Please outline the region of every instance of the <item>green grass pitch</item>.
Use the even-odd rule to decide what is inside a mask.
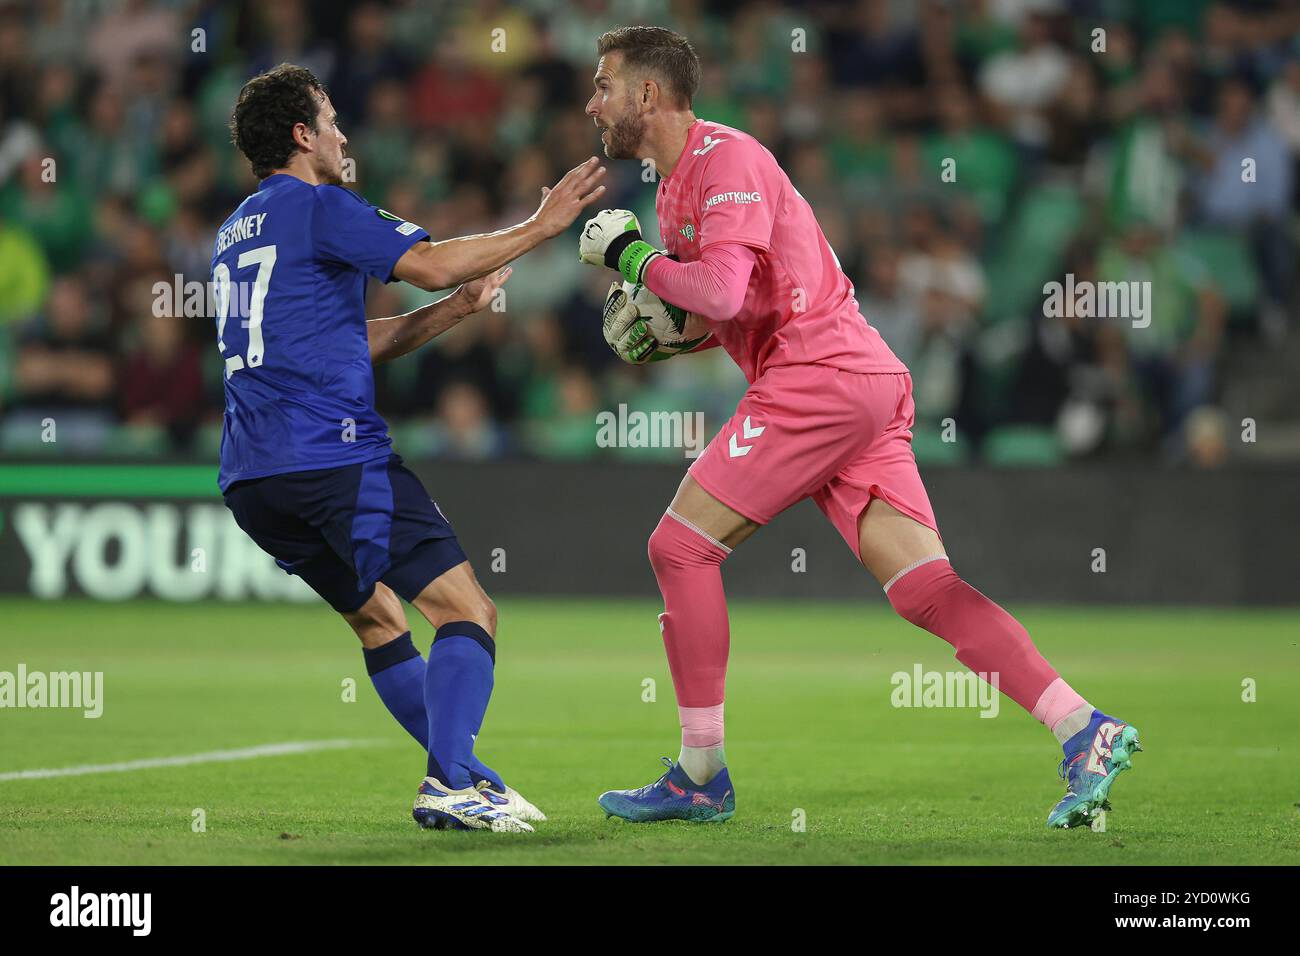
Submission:
[[[603,789],[647,784],[659,774],[658,756],[677,754],[675,702],[651,601],[502,600],[496,690],[478,753],[551,816],[534,835],[419,832],[408,814],[424,766],[420,751],[387,715],[368,682],[354,636],[325,606],[54,602],[0,600],[0,669],[104,671],[104,716],[94,720],[68,710],[0,710],[0,773],[212,752],[292,741],[373,741],[345,749],[49,779],[0,779],[0,864],[812,864],[1300,864],[1300,614],[1282,611],[1014,608],[1057,669],[1094,703],[1140,727],[1146,750],[1115,786],[1106,832],[1045,830],[1045,813],[1062,792],[1055,770],[1061,753],[1049,733],[1007,699],[993,720],[972,709],[901,709],[890,705],[893,672],[957,668],[947,645],[893,616],[883,604],[733,603],[727,751],[738,793],[738,815],[728,823],[633,825],[605,818],[594,800]],[[1257,681],[1257,702],[1242,702],[1244,678]],[[432,631],[421,619],[414,632],[425,651]],[[656,681],[656,701],[643,701],[645,679]],[[206,830],[193,832],[194,809],[204,811]],[[356,681],[356,702],[343,700],[348,677]]]

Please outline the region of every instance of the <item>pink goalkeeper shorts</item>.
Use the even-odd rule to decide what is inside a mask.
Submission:
[[[860,561],[858,520],[873,498],[881,498],[902,513],[938,532],[937,524],[912,451],[911,432],[915,414],[910,373],[857,373],[816,365],[770,367],[750,386],[731,417],[688,471],[709,494],[751,520],[763,524],[803,498],[810,497],[835,526]]]

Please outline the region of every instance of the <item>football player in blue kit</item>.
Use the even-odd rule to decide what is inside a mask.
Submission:
[[[245,83],[232,115],[232,138],[261,182],[223,224],[216,237],[212,266],[218,345],[224,364],[225,407],[218,484],[239,526],[287,572],[301,577],[349,623],[360,639],[372,683],[389,711],[427,751],[427,769],[412,813],[422,827],[525,832],[544,816],[472,752],[492,691],[497,616],[445,516],[393,449],[385,423],[374,407],[373,365],[416,349],[490,303],[511,272],[505,264],[567,229],[581,211],[601,196],[604,169],[594,156],[545,190],[536,214],[514,226],[488,234],[434,241],[422,227],[374,206],[342,186],[346,140],[326,91],[311,71],[286,63]],[[364,298],[368,279],[405,281],[427,291],[456,288],[450,295],[402,316],[365,321]],[[414,645],[400,598],[412,604],[436,630],[427,663]]]

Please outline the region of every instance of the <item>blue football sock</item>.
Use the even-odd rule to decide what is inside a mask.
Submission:
[[[429,721],[428,774],[454,789],[464,789],[474,784],[472,768],[474,738],[481,726],[492,691],[495,645],[491,636],[479,625],[466,621],[446,623],[437,629],[426,667],[424,699]]]
[[[363,648],[367,671],[381,700],[392,715],[427,753],[429,724],[424,696],[426,663],[415,646],[409,631],[378,648]],[[486,779],[498,790],[504,790],[504,784],[499,774],[471,754],[471,776],[474,783]],[[476,736],[481,724],[473,729]]]
[[[367,671],[380,698],[389,711],[408,733],[427,750],[428,725],[423,694],[424,675],[425,669],[424,662],[408,631],[388,643],[376,648],[363,648]]]

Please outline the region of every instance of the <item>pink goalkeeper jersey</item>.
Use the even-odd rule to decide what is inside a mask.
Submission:
[[[735,317],[708,326],[751,383],[770,367],[815,364],[856,372],[906,372],[906,368],[861,314],[852,286],[822,232],[811,209],[769,151],[748,133],[699,119],[689,127],[686,145],[673,173],[661,180],[655,202],[664,247],[684,263],[699,260],[703,249],[719,242],[741,242],[758,254],[741,309]]]

